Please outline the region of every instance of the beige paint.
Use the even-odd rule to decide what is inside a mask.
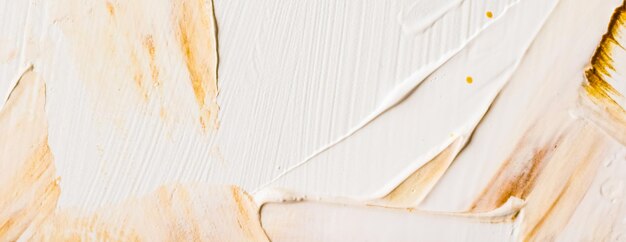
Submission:
[[[528,241],[567,240],[584,231],[594,240],[619,239],[624,185],[619,172],[603,169],[602,164],[611,159],[622,161],[624,140],[620,131],[625,127],[622,68],[626,62],[620,32],[623,27],[623,6],[616,11],[605,35],[591,60],[584,80],[569,77],[583,75],[584,67],[567,60],[550,67],[534,66],[538,60],[554,58],[542,50],[561,39],[550,35],[562,27],[566,33],[587,33],[578,27],[587,21],[593,33],[603,18],[593,15],[614,6],[607,0],[583,12],[582,1],[568,0],[543,6],[540,1],[511,1],[490,9],[468,9],[472,1],[450,1],[442,5],[433,4],[434,11],[419,25],[409,21],[419,15],[414,4],[397,19],[406,35],[430,36],[454,16],[479,12],[480,24],[463,38],[432,59],[427,59],[411,77],[399,84],[360,121],[327,139],[298,158],[258,179],[258,170],[246,170],[259,162],[269,162],[267,157],[254,157],[254,164],[231,158],[234,152],[247,154],[247,149],[224,145],[219,121],[217,22],[212,1],[90,1],[68,0],[49,5],[35,0],[30,2],[24,35],[30,38],[23,48],[41,49],[28,55],[1,49],[7,60],[34,61],[18,78],[0,114],[0,164],[2,168],[0,198],[0,238],[4,240],[109,240],[276,241],[415,240],[519,240]],[[102,160],[73,163],[53,157],[75,159],[74,154],[90,153],[76,146],[73,154],[62,141],[76,133],[55,128],[54,137],[48,140],[49,124],[56,127],[66,120],[57,112],[74,108],[48,102],[43,79],[52,83],[52,97],[83,95],[76,105],[92,106],[84,115],[101,123],[91,126],[75,125],[88,137],[103,137],[96,146]],[[405,158],[417,153],[417,162],[361,158],[342,163],[360,151],[380,155],[370,150],[349,149],[351,145],[385,151],[396,149]],[[260,190],[251,195],[237,186],[191,182],[222,174],[232,179],[250,176]],[[186,143],[214,158],[206,159],[203,153],[183,153],[164,164],[158,147],[186,147]],[[501,123],[509,122],[507,115],[519,115],[514,110],[524,110],[509,133],[483,137],[484,130],[503,131],[501,127],[490,128],[494,117]],[[509,31],[510,25],[539,33],[499,44],[496,38]],[[437,114],[428,128],[406,125],[429,118],[409,115],[416,107]],[[378,193],[364,199],[355,195],[383,187],[379,173],[402,170]],[[399,143],[385,144],[386,135],[393,128],[398,136],[418,128],[425,129]],[[279,115],[273,106],[235,92],[225,100],[245,99],[249,104],[272,108],[265,116]],[[457,123],[438,125],[436,117],[451,117],[460,104],[467,108]],[[266,76],[274,63],[237,63],[254,66],[256,75]],[[273,130],[243,126],[241,133],[259,132],[271,139]],[[81,169],[98,171],[97,176],[76,184]],[[577,62],[590,47],[587,38],[571,45],[585,48],[576,51]],[[532,25],[518,20],[535,16],[527,11],[540,8],[545,21],[535,17]],[[507,101],[524,91],[535,92],[527,101]],[[489,156],[474,155],[475,147],[486,147],[498,155]],[[476,170],[484,169],[482,181],[465,181]],[[600,204],[601,215],[592,212],[597,200],[609,200],[612,205]],[[369,167],[349,166],[323,173],[326,169],[356,162]],[[126,155],[135,147],[148,156]],[[253,53],[275,54],[258,45]],[[71,67],[67,75],[51,64]],[[41,20],[50,32],[36,32]],[[591,213],[594,223],[586,226],[584,217]],[[359,174],[379,165],[380,172]],[[110,200],[89,204],[99,195]],[[523,86],[535,78],[546,83]],[[279,189],[282,185],[298,188],[291,192]],[[283,35],[262,29],[253,33],[268,34]],[[232,106],[224,105],[219,113],[225,115]],[[555,48],[560,58],[566,48]],[[231,180],[224,178],[217,184],[229,184]],[[60,166],[66,177],[57,177]],[[81,185],[89,192],[79,194]],[[597,219],[609,214],[607,222]],[[274,162],[263,169],[273,170]],[[414,141],[434,137],[429,142]],[[112,152],[120,145],[123,152]],[[396,167],[387,170],[387,162]],[[72,192],[63,194],[63,186]]]
[[[37,230],[39,226],[54,211],[61,190],[58,184],[58,179],[55,173],[54,157],[48,145],[47,123],[44,110],[46,98],[44,82],[36,72],[33,66],[29,66],[21,75],[0,113],[0,169],[3,173],[0,177],[0,237],[3,241],[14,240]]]
[[[258,217],[258,209],[248,194],[236,187],[223,186],[223,187],[200,185],[173,185],[162,187],[150,195],[138,199],[134,199],[115,206],[102,208],[91,214],[81,214],[71,209],[57,212],[41,226],[31,239],[39,241],[190,241],[269,241],[260,225]]]

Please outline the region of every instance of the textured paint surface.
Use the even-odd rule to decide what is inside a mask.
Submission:
[[[0,44],[0,184],[0,241],[83,241],[461,241],[622,241],[626,239],[626,100],[625,2],[617,0],[520,0],[480,1],[476,0],[310,1],[137,0],[67,0],[55,1],[29,0],[0,2]]]
[[[212,2],[208,3],[202,0],[194,0],[178,2],[180,10],[174,10],[179,12],[177,18],[179,31],[181,51],[184,56],[185,62],[190,78],[195,97],[201,112],[200,121],[205,130],[208,124],[213,128],[218,128],[217,113],[219,109],[217,102],[217,96],[218,92],[217,83],[217,49],[215,21],[213,14],[213,9]]]
[[[40,227],[31,239],[38,241],[66,241],[71,240],[122,241],[218,241],[222,240],[243,241],[269,241],[260,225],[256,206],[248,195],[236,187],[186,186],[179,185],[158,188],[153,194],[112,207],[105,207],[94,213],[86,215],[82,215],[70,210],[57,212]]]
[[[0,238],[7,241],[16,239],[34,232],[37,228],[55,209],[60,193],[60,189],[55,171],[54,157],[48,144],[47,122],[45,116],[45,84],[34,70],[33,66],[29,66],[20,76],[15,87],[11,91],[8,99],[0,112],[0,131],[3,135],[0,139],[0,163],[3,173],[0,179],[2,186],[0,190],[0,205],[2,209],[0,213]]]

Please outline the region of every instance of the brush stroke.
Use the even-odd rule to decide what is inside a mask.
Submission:
[[[411,209],[403,209],[327,203],[323,202],[304,201],[292,203],[271,203],[264,206],[262,212],[262,224],[272,241],[413,241],[417,239],[432,241],[459,241],[463,240],[478,241],[506,241],[514,230],[514,224],[510,220],[490,219],[498,217],[478,218],[474,216],[461,216],[446,214],[434,214]],[[516,211],[518,204],[512,201],[501,209],[507,212]]]
[[[566,225],[582,199],[594,178],[596,170],[605,156],[605,151],[611,147],[608,142],[610,138],[586,121],[578,120],[571,128],[548,162],[540,175],[536,179],[541,186],[536,186],[530,191],[526,200],[526,205],[521,214],[523,218],[519,236],[524,241],[542,241],[553,238],[559,234]]]
[[[391,207],[415,207],[423,200],[448,168],[456,156],[460,151],[464,143],[461,138],[458,138],[435,157],[427,163],[416,170],[408,177],[396,186],[393,190],[383,197],[372,201],[373,204]]]
[[[209,186],[176,184],[161,187],[152,193],[137,199],[130,199],[121,204],[101,208],[93,213],[78,213],[71,209],[66,209],[58,211],[33,235],[32,240],[43,241],[89,240],[98,241],[269,241],[259,223],[257,208],[249,195],[237,187],[233,186]]]
[[[64,41],[56,47],[67,48],[71,54],[68,60],[58,61],[63,64],[68,61],[76,70],[79,78],[86,84],[89,91],[98,93],[90,96],[96,97],[102,102],[107,102],[110,112],[126,109],[138,109],[156,116],[165,113],[195,112],[198,116],[191,117],[203,131],[214,130],[219,127],[217,97],[218,93],[217,74],[218,59],[217,46],[217,27],[211,1],[197,0],[173,1],[147,1],[119,2],[115,1],[82,3],[77,0],[65,0],[57,5],[49,6],[53,26],[59,27]],[[118,95],[111,99],[109,92],[124,92],[133,85],[138,91],[137,97],[144,102],[133,105],[127,105],[136,102],[135,97],[125,95],[123,100],[119,100]],[[185,93],[197,108],[193,110],[186,110],[187,100],[180,100],[179,93],[171,91],[182,82],[189,92]],[[59,6],[76,6],[70,9]],[[170,109],[182,109],[175,112]]]
[[[7,241],[13,241],[31,233],[52,213],[56,206],[60,193],[59,181],[55,173],[54,157],[48,145],[48,138],[47,123],[45,111],[45,85],[39,76],[34,72],[34,68],[31,66],[26,69],[17,82],[0,114],[0,167],[3,174],[0,178],[0,240]]]
[[[279,186],[286,186],[291,190],[303,179],[304,173],[322,172],[302,167],[319,156],[318,163],[324,163],[310,166],[324,167],[327,173],[333,168],[350,162],[355,163],[365,158],[360,154],[367,153],[372,156],[384,152],[401,157],[390,161],[397,171],[395,176],[389,173],[372,174],[378,177],[386,176],[386,183],[370,184],[374,179],[352,185],[354,189],[349,193],[344,192],[340,194],[331,188],[313,190],[308,187],[306,191],[314,194],[359,197],[359,199],[375,199],[385,196],[407,177],[433,158],[457,137],[468,139],[475,128],[516,69],[526,50],[556,4],[555,2],[542,10],[543,18],[532,17],[534,22],[520,22],[516,28],[523,28],[531,33],[525,38],[511,38],[498,40],[498,31],[511,27],[501,22],[497,22],[466,45],[467,49],[462,50],[428,74],[424,82],[419,78],[405,80],[396,90],[402,89],[407,92],[394,92],[387,97],[393,102],[382,102],[390,105],[373,119],[365,119],[366,126],[357,126],[358,132],[349,133],[337,143],[332,143],[315,153],[296,165],[286,170],[256,191],[275,183],[280,180]],[[389,147],[384,144],[384,139],[371,140],[371,135],[384,129],[390,135],[412,135],[402,138],[416,142]],[[354,145],[360,142],[368,145],[360,146],[368,152],[354,152],[339,161],[340,154],[328,155],[332,148],[341,145]],[[476,78],[475,89],[463,89],[457,92],[443,92],[443,86],[452,87],[460,86],[467,88],[465,81],[467,72],[481,70],[481,78]],[[510,14],[499,17],[510,19],[523,18],[524,14],[523,9],[531,9],[540,3],[530,1],[512,8]],[[358,170],[333,173],[333,182],[344,182],[346,177],[356,177],[352,173]],[[413,125],[423,124],[445,123],[428,130]],[[466,60],[471,60],[473,66],[465,68],[455,68]],[[481,49],[492,50],[483,55],[473,51]],[[441,100],[441,105],[436,107],[430,104],[436,100]],[[418,86],[406,86],[413,81],[417,81]],[[463,112],[451,112],[452,108],[460,108]],[[387,157],[380,157],[379,163],[391,158]],[[449,122],[438,122],[439,119],[454,120]],[[417,115],[420,113],[432,113],[433,115]],[[321,157],[323,153],[333,158]],[[450,100],[459,100],[458,102],[447,102]],[[492,51],[499,48],[504,51]],[[460,100],[471,100],[476,102],[461,101]],[[301,167],[297,173],[293,171]],[[511,55],[511,49],[516,50]],[[417,130],[423,132],[418,135]]]
[[[471,144],[466,147],[427,198],[420,204],[420,208],[439,211],[456,210],[467,211],[480,202],[487,209],[494,207],[508,196],[503,192],[498,192],[497,188],[511,191],[517,194],[525,194],[534,185],[523,181],[527,179],[537,185],[534,174],[542,172],[541,166],[547,163],[557,141],[565,133],[564,129],[576,119],[570,113],[576,107],[585,64],[593,54],[598,41],[604,32],[611,13],[615,7],[615,3],[607,1],[584,8],[586,1],[566,0],[560,2],[548,19],[525,55],[520,66],[493,104],[489,112],[473,134]],[[489,194],[502,194],[501,199],[496,196],[483,197],[490,184],[498,175],[502,179],[500,184],[509,184],[508,188],[498,187]],[[508,167],[511,177],[498,173],[503,171],[506,162]],[[570,36],[580,36],[577,42],[572,42]],[[545,153],[544,158],[540,159],[541,153]],[[533,159],[537,161],[533,169]],[[577,26],[588,26],[581,29]]]
[[[610,22],[607,33],[603,35],[602,39],[596,51],[591,59],[591,67],[585,71],[586,81],[583,86],[589,95],[598,101],[607,101],[614,104],[618,104],[612,96],[622,97],[621,93],[611,85],[609,79],[611,79],[613,73],[618,74],[622,69],[622,65],[616,65],[613,59],[613,55],[622,55],[626,51],[620,36],[623,30],[626,29],[626,1],[625,4],[615,9]]]
[[[428,64],[418,70],[391,91],[372,113],[365,118],[357,125],[353,127],[345,134],[319,149],[296,164],[288,168],[277,176],[259,187],[256,191],[264,188],[270,185],[294,170],[299,168],[325,152],[349,138],[359,131],[364,128],[384,114],[408,98],[423,81],[444,64],[460,52],[486,29],[491,25],[491,23],[486,25],[467,39],[463,44],[449,51],[438,60]],[[508,7],[496,20],[503,17],[510,7]],[[517,2],[510,5],[514,6]]]
[[[536,149],[523,146],[529,142],[524,139],[518,146],[512,157],[506,160],[499,170],[489,183],[483,192],[477,196],[477,199],[471,207],[469,211],[482,211],[489,210],[502,205],[509,197],[514,196],[525,200],[535,184],[535,180],[549,159],[553,148],[558,146],[558,142],[554,145],[550,143],[544,147]]]
[[[94,214],[84,213],[78,208],[68,208],[55,214],[36,235],[41,239],[52,238],[88,239],[91,235],[103,240],[114,239],[132,240],[136,239],[155,240],[157,236],[174,240],[193,240],[231,238],[242,240],[253,238],[267,239],[258,225],[259,216],[270,231],[270,238],[285,236],[303,236],[307,233],[318,232],[327,238],[335,238],[343,234],[324,234],[327,218],[333,218],[337,229],[345,224],[349,235],[369,236],[353,228],[363,225],[376,236],[382,236],[387,231],[375,229],[420,217],[416,222],[408,222],[411,226],[392,231],[390,236],[401,236],[411,232],[434,232],[446,228],[462,235],[489,236],[492,232],[502,233],[500,239],[520,236],[525,240],[550,240],[562,231],[586,194],[599,164],[613,150],[609,139],[592,125],[580,120],[562,122],[561,116],[547,114],[563,107],[540,109],[539,115],[546,115],[545,119],[534,120],[531,114],[530,123],[540,123],[557,116],[557,126],[548,125],[530,129],[529,133],[546,133],[547,141],[532,138],[518,142],[517,135],[509,137],[518,147],[504,163],[469,212],[433,212],[418,208],[401,209],[396,207],[417,206],[442,177],[450,174],[450,167],[475,130],[489,112],[501,90],[517,72],[517,64],[526,57],[523,53],[516,61],[506,62],[502,70],[495,70],[491,78],[476,76],[471,86],[462,82],[467,73],[456,79],[468,88],[480,88],[488,80],[500,80],[491,87],[475,112],[458,131],[430,150],[384,188],[388,204],[372,204],[352,198],[333,198],[277,193],[274,197],[264,198],[261,192],[254,198],[265,208],[257,213],[259,208],[245,192],[235,187],[207,188],[194,188],[176,185],[162,188],[147,196],[104,208]],[[160,64],[159,57],[168,56],[167,43],[184,43],[186,38],[167,40],[150,33],[141,33],[133,38],[133,49],[146,58],[139,76],[152,77],[153,81],[163,79],[163,84],[167,83],[167,68],[151,68]],[[125,15],[125,10],[114,3],[104,2],[99,6],[101,12],[115,19]],[[207,217],[229,222],[223,224],[225,233],[214,233],[200,225]],[[189,48],[173,45],[184,60],[181,67],[190,73],[188,56],[183,55]],[[46,145],[37,149],[34,156],[46,160],[50,152]],[[145,171],[131,186],[146,186],[142,181],[150,178],[151,173]],[[284,230],[291,223],[298,224],[297,230]],[[213,206],[219,207],[218,213],[202,214],[208,210],[213,211]],[[407,96],[424,86],[418,83]],[[139,87],[150,86],[143,80],[137,82]],[[157,226],[158,233],[142,226]],[[390,107],[389,111],[409,98],[407,97]],[[185,87],[193,86],[193,81],[183,82]],[[140,167],[147,168],[152,164],[145,161]],[[204,193],[214,202],[202,200]],[[432,227],[421,226],[441,222],[445,222]],[[145,217],[154,218],[146,225]],[[293,214],[304,215],[293,220]],[[195,99],[197,105],[196,90],[192,87]],[[66,229],[68,234],[55,233]],[[118,46],[108,51],[119,51]],[[183,33],[174,26],[174,32]],[[176,9],[172,15],[179,17]],[[572,82],[577,89],[579,82]],[[319,238],[309,234],[307,238]],[[523,113],[535,114],[534,110]],[[182,15],[193,10],[184,10]],[[477,164],[486,164],[477,159]],[[466,60],[457,63],[474,62]],[[415,238],[424,234],[416,233]],[[455,235],[451,233],[440,236]]]
[[[477,198],[470,210],[475,212],[486,211],[499,207],[511,197],[517,197],[525,200],[526,206],[522,209],[520,217],[521,228],[518,237],[524,241],[543,241],[551,239],[558,235],[568,222],[587,190],[594,177],[595,171],[605,156],[605,152],[608,148],[607,137],[588,122],[580,119],[568,127],[555,143],[534,151],[527,148],[519,148],[514,152],[515,156],[505,162],[482,193]],[[521,146],[529,142],[520,142]]]
[[[374,207],[385,208],[390,210],[405,211],[420,213],[457,217],[470,218],[482,221],[495,222],[510,221],[516,218],[517,213],[525,206],[525,202],[519,198],[511,197],[501,206],[489,211],[481,212],[468,212],[446,211],[434,211],[422,210],[411,207],[399,207],[382,205],[370,204],[369,201],[363,201],[351,198],[339,197],[334,197],[312,196],[293,192],[282,189],[267,189],[252,195],[255,202],[260,208],[261,213],[265,205],[274,204],[307,203],[319,203],[352,206]]]
[[[443,19],[447,15],[454,11],[459,9],[465,4],[466,0],[451,0],[439,1],[418,0],[414,1],[408,1],[409,5],[400,10],[397,16],[398,22],[401,26],[404,33],[411,34],[418,34],[430,29],[435,24]],[[500,12],[504,13],[512,6],[520,0],[514,0],[505,6]],[[489,18],[493,17],[492,12],[486,12]],[[491,13],[492,16],[489,17],[489,13]]]
[[[176,3],[175,9],[176,13],[175,21],[177,22],[180,49],[183,55],[193,91],[200,110],[200,122],[204,130],[208,127],[212,129],[216,129],[220,126],[217,117],[219,109],[217,102],[218,89],[217,82],[217,67],[218,63],[216,25],[216,21],[214,17],[212,1],[208,2],[204,0],[184,0]]]
[[[626,0],[620,7],[616,8],[609,23],[608,30],[603,36],[601,41],[591,59],[591,66],[585,72],[586,81],[582,85],[584,91],[581,94],[580,104],[582,116],[590,120],[603,129],[622,144],[626,146],[626,113],[623,93],[621,91],[626,85],[623,79],[626,74],[626,69],[624,63],[626,55],[626,40],[622,35],[626,30]],[[615,85],[620,85],[620,90],[614,86]]]
[[[400,11],[398,15],[398,22],[402,25],[402,29],[404,32],[413,34],[422,32],[439,20],[446,14],[461,5],[466,0],[448,0],[435,2],[431,1],[418,0],[416,1],[412,1],[409,7]],[[417,20],[409,17],[419,16]],[[430,4],[434,4],[436,6],[427,6]]]

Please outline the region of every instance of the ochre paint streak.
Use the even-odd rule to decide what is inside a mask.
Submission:
[[[102,208],[91,214],[77,214],[70,210],[59,212],[49,219],[34,236],[35,240],[57,241],[94,239],[100,241],[269,241],[261,227],[258,215],[258,207],[245,192],[236,187],[227,186],[213,187],[184,185],[162,186],[154,192],[140,199],[130,200],[124,203],[111,207]]]
[[[608,81],[611,77],[611,72],[617,71],[612,56],[616,51],[625,52],[624,47],[618,40],[616,37],[625,29],[626,15],[624,11],[626,7],[626,0],[624,4],[616,9],[610,21],[607,33],[603,37],[591,60],[591,68],[585,71],[587,82],[582,85],[590,96],[594,98],[598,102],[607,102],[611,104],[618,105],[611,95],[622,96]]]
[[[159,116],[161,108],[176,115],[188,115],[195,112],[196,102],[180,99],[181,95],[192,97],[187,90],[177,88],[186,74],[184,59],[175,54],[180,53],[179,44],[178,26],[173,26],[171,12],[175,11],[170,1],[151,1],[147,0],[125,1],[104,0],[99,4],[102,8],[93,8],[77,0],[61,0],[58,5],[75,7],[69,8],[52,8],[49,14],[56,19],[60,19],[57,24],[68,47],[68,55],[75,68],[77,81],[85,82],[88,96],[98,99],[93,108],[100,116],[105,117],[104,123],[112,123],[124,130],[130,122],[122,115],[111,115],[117,113],[132,113],[142,116]],[[137,89],[137,94],[120,98],[118,94]],[[190,118],[195,122],[198,114],[193,114]],[[170,107],[180,107],[175,111],[171,111]],[[183,72],[178,70],[183,66]],[[191,109],[184,106],[191,105]]]
[[[240,192],[236,187],[232,187],[231,190],[232,195],[235,202],[237,206],[238,210],[239,217],[241,217],[244,221],[248,221],[249,219],[249,217],[246,210],[245,209]],[[241,226],[241,222],[239,222],[240,224]]]
[[[52,154],[48,145],[47,122],[45,118],[45,87],[43,83],[36,75],[31,66],[22,76],[15,87],[0,114],[0,157],[0,165],[3,176],[0,176],[0,241],[13,241],[19,238],[27,238],[55,209],[60,193],[58,179],[55,174],[55,168]]]
[[[106,4],[106,6],[110,16],[115,16],[115,8],[112,3],[107,1]]]
[[[161,82],[159,78],[159,70],[157,66],[155,58],[156,58],[156,51],[153,38],[150,34],[144,39],[144,46],[146,49],[148,53],[149,57],[149,65],[154,86],[157,87],[161,85]]]
[[[157,190],[158,203],[161,211],[163,212],[161,217],[170,218],[166,221],[167,227],[174,229],[165,230],[168,232],[168,237],[172,240],[179,240],[200,241],[201,236],[197,218],[193,216],[191,209],[192,204],[186,189],[182,188],[177,188],[173,190],[162,187]],[[177,221],[185,221],[185,226],[181,226]]]
[[[597,169],[605,158],[604,152],[609,146],[609,138],[594,127],[584,121],[579,121],[566,135],[563,142],[557,149],[542,173],[537,179],[538,186],[532,190],[527,199],[527,203],[522,212],[524,213],[520,233],[522,241],[552,241],[565,227],[589,188],[594,179]]]
[[[0,208],[2,208],[0,215],[0,238],[12,240],[17,238],[23,234],[26,229],[30,226],[36,227],[47,215],[53,212],[60,194],[60,189],[57,181],[55,177],[55,169],[53,163],[53,157],[47,144],[47,138],[43,143],[35,145],[36,149],[30,158],[26,160],[20,170],[14,171],[1,171],[7,174],[13,174],[11,181],[8,183],[4,182],[2,191],[0,194]]]
[[[526,154],[514,153],[514,156],[506,161],[489,184],[478,198],[471,207],[469,211],[478,212],[489,211],[501,206],[511,197],[516,197],[521,199],[525,199],[535,184],[536,178],[543,166],[549,149],[544,147],[533,152],[532,157],[528,158]],[[518,148],[517,151],[524,150],[523,148]]]
[[[248,208],[249,204],[255,204],[252,198],[249,194],[244,192],[237,187],[232,186],[231,189],[231,193],[235,203],[236,203],[238,212],[237,215],[237,222],[240,228],[243,232],[246,237],[251,240],[255,239],[258,235],[256,233],[254,229],[260,221],[258,217],[259,211],[252,211]],[[250,212],[255,212],[255,215],[250,215]],[[264,229],[263,231],[264,235],[265,233]]]
[[[422,201],[435,185],[448,168],[458,153],[461,145],[461,140],[457,139],[434,158],[414,172],[388,194],[379,201],[373,202],[376,204],[394,207],[409,207],[418,205]]]
[[[132,50],[130,55],[131,63],[134,72],[133,77],[134,82],[140,91],[144,101],[148,100],[148,94],[146,89],[143,85],[144,74],[141,68],[141,65],[134,50]]]
[[[606,131],[610,135],[624,145],[626,145],[626,110],[617,101],[618,98],[623,98],[623,94],[613,87],[611,83],[620,82],[624,80],[611,76],[618,73],[622,77],[626,71],[626,63],[615,63],[614,56],[626,56],[626,43],[619,42],[624,38],[621,35],[626,32],[626,1],[619,7],[613,13],[607,32],[603,37],[591,60],[591,67],[585,71],[586,81],[583,85],[584,92],[590,101],[583,99],[582,103],[584,111],[589,112],[587,118],[591,120]]]
[[[203,0],[185,0],[176,2],[178,11],[175,21],[179,31],[180,48],[183,55],[196,101],[200,109],[200,122],[204,130],[209,125],[216,129],[219,125],[217,117],[219,109],[217,102],[218,89],[217,82],[217,72],[218,56],[217,51],[216,28],[212,5],[207,3]]]
[[[487,186],[483,193],[479,195],[471,208],[472,212],[479,212],[488,211],[500,205],[512,196],[524,199],[527,203],[522,210],[520,236],[525,241],[552,241],[566,225],[593,180],[598,165],[604,157],[604,150],[608,145],[609,138],[599,131],[585,120],[579,119],[564,128],[562,132],[555,141],[546,143],[555,145],[545,145],[541,148],[534,151],[526,145],[531,142],[522,141],[509,160],[502,167]],[[534,128],[527,133],[532,134],[537,133]]]

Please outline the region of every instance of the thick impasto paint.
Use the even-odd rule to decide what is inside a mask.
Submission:
[[[0,105],[0,241],[626,241],[626,37],[626,3],[618,0],[504,0],[498,1],[452,0],[339,1],[225,0],[53,0],[1,1],[0,7],[0,92],[4,92]]]

